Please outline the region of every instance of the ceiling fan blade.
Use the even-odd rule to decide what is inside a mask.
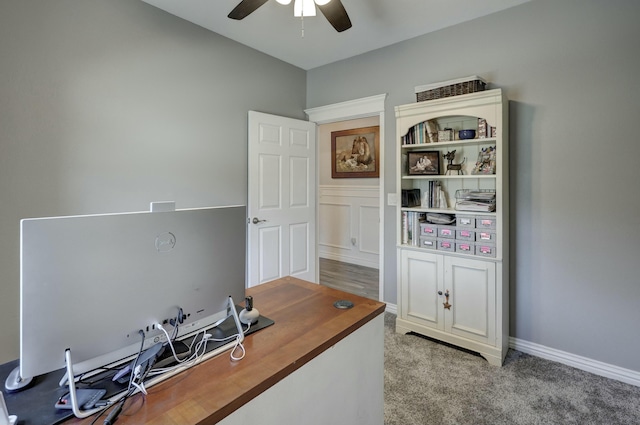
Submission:
[[[269,0],[242,0],[228,15],[229,18],[237,20],[241,20],[253,12]]]
[[[331,0],[330,2],[324,5],[318,5],[318,7],[326,18],[331,24],[338,32],[342,32],[352,27],[352,24],[346,10],[340,0]]]

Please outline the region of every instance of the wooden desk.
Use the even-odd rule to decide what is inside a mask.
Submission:
[[[227,351],[149,389],[145,400],[140,393],[128,401],[116,424],[202,425],[220,423],[225,425],[254,423],[265,424],[352,424],[383,425],[383,315],[385,304],[293,278],[286,277],[247,290],[261,314],[275,321],[273,325],[245,338],[246,357],[238,362],[231,361]],[[355,305],[352,309],[340,310],[332,305],[339,299],[350,299]],[[64,424],[90,424],[94,417],[81,420],[74,418]],[[104,416],[95,423],[102,424]]]

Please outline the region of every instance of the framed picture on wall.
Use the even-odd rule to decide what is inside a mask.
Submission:
[[[439,151],[416,151],[408,153],[408,175],[440,175]]]
[[[379,126],[366,127],[332,132],[331,137],[332,178],[379,178]]]

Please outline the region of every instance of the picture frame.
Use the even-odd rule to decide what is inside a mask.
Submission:
[[[379,126],[372,126],[353,129],[331,132],[331,178],[379,178],[380,168]]]
[[[472,171],[472,175],[492,174],[496,174],[496,146],[490,146],[480,150],[477,161]]]
[[[408,166],[407,175],[440,175],[440,151],[413,151],[408,153],[407,163]]]

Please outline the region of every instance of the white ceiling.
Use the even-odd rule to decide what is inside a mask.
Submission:
[[[341,33],[337,33],[318,9],[317,16],[304,18],[304,39],[301,35],[302,19],[293,17],[293,2],[286,7],[273,0],[269,1],[243,20],[237,21],[226,17],[241,0],[142,0],[179,17],[301,68],[307,70],[366,52],[502,10],[530,0],[341,0],[354,26]]]

